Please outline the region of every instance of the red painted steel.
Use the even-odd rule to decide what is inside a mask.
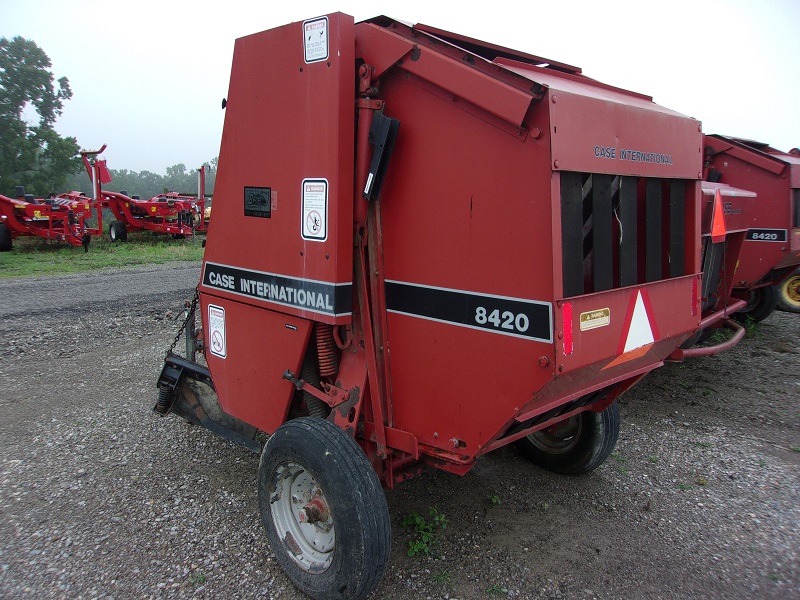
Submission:
[[[582,410],[601,410],[662,362],[700,326],[702,136],[699,122],[654,104],[650,98],[593,81],[572,68],[427,27],[414,28],[385,17],[354,25],[352,18],[336,12],[323,18],[328,44],[309,42],[301,22],[238,39],[235,48],[216,186],[215,225],[209,232],[200,291],[207,360],[223,410],[264,431],[273,432],[303,401],[288,378],[296,381],[309,345],[317,347],[314,323],[329,323],[341,354],[337,373],[326,378],[316,395],[328,395],[334,423],[355,435],[388,487],[411,475],[416,458],[456,473],[465,473],[479,455]],[[610,288],[594,293],[565,294],[565,276],[570,275],[565,251],[562,177],[577,171],[585,187],[605,173],[635,181],[634,200],[644,212],[646,183],[659,181],[658,189],[677,190],[683,211],[678,222],[669,222],[670,195],[648,197],[648,230],[674,235],[682,250],[683,264],[670,265],[667,253],[655,279],[636,273],[636,284],[621,287],[619,272],[610,275]],[[378,115],[400,121],[399,131],[379,199],[370,204],[363,198],[374,142],[367,135]],[[645,265],[645,220],[634,247],[641,265]],[[617,248],[608,254],[615,271],[622,262]],[[614,244],[622,238],[621,225],[610,225]],[[324,347],[326,374],[331,372],[330,345]]]

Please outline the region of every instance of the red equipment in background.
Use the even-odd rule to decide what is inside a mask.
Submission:
[[[733,296],[734,273],[739,262],[745,237],[757,209],[757,197],[755,193],[718,183],[703,181],[701,202],[702,278],[701,298],[703,319],[697,332],[670,356],[670,360],[681,360],[691,357],[714,355],[735,345],[745,336],[745,329],[731,318],[746,305],[746,301]],[[716,328],[725,327],[735,332],[725,341],[714,345],[692,348],[697,343],[708,339]]]
[[[112,179],[105,160],[96,158],[105,150],[106,144],[99,151],[82,151],[81,155],[86,169],[91,181],[95,200],[114,214],[115,220],[110,223],[108,231],[112,241],[125,241],[129,231],[148,230],[180,237],[191,235],[197,231],[206,231],[207,223],[205,217],[205,165],[198,169],[198,193],[196,197],[173,192],[163,193],[143,201],[136,196],[128,196],[126,192],[113,192],[102,189],[102,185],[110,183]],[[102,231],[102,222],[97,226]]]
[[[774,310],[778,297],[774,287],[788,278],[800,263],[800,156],[779,151],[766,144],[718,135],[704,136],[705,154],[704,178],[751,190],[758,195],[739,263],[734,274],[734,294],[748,303],[736,316],[740,320],[750,318],[756,321],[764,319]]]
[[[73,246],[83,246],[87,252],[92,234],[99,234],[99,228],[91,228],[86,222],[93,217],[92,203],[91,199],[77,194],[71,198],[53,197],[45,199],[37,199],[31,194],[26,194],[22,186],[17,187],[17,199],[0,195],[0,251],[11,251],[14,238],[21,236],[34,236],[68,243]]]
[[[391,538],[387,505],[381,490],[413,476],[425,465],[464,475],[484,453],[514,442],[537,465],[562,473],[584,473],[598,466],[612,452],[619,432],[618,398],[705,325],[726,319],[727,277],[744,232],[736,223],[723,226],[716,216],[727,188],[719,186],[701,203],[702,136],[699,122],[654,104],[650,97],[615,88],[585,77],[578,68],[422,25],[411,26],[383,17],[357,24],[347,15],[336,13],[242,38],[236,41],[216,185],[227,200],[215,209],[184,357],[169,353],[158,381],[158,412],[172,412],[260,453],[259,500],[262,519],[277,559],[297,587],[316,598],[363,598],[377,586],[387,565]],[[202,331],[195,336],[191,326],[195,305],[202,316]],[[713,266],[707,290],[700,259]],[[272,434],[262,450],[258,432]],[[199,348],[208,366],[193,361]]]

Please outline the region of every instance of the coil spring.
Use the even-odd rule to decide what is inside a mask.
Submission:
[[[334,376],[338,373],[339,367],[339,361],[338,350],[333,335],[333,325],[317,322],[315,325],[315,334],[320,377],[329,377]]]
[[[157,403],[155,409],[157,413],[164,415],[168,413],[172,404],[173,394],[173,390],[166,386],[159,387]]]

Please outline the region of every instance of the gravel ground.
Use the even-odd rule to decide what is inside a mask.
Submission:
[[[487,456],[464,478],[433,471],[387,492],[394,533],[390,570],[373,598],[785,598],[800,597],[800,317],[777,312],[755,328],[739,346],[721,356],[666,366],[650,375],[622,399],[622,432],[614,455],[596,471],[584,477],[561,477],[531,466],[511,447]],[[256,493],[257,457],[175,417],[161,418],[154,414],[155,382],[164,352],[179,325],[176,321],[199,276],[198,264],[178,265],[42,279],[0,281],[0,337],[5,343],[0,370],[0,594],[4,598],[302,598],[277,567],[259,520]],[[426,516],[432,506],[448,517],[448,528],[439,533],[433,557],[405,556],[411,531],[400,526],[403,517],[415,511]]]

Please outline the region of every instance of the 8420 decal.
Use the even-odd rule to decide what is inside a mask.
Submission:
[[[778,242],[787,242],[787,229],[749,229],[746,235],[746,240],[753,241]]]
[[[487,315],[487,309],[482,306],[476,307],[475,320],[477,324],[482,325],[489,323],[501,329],[523,333],[528,330],[530,323],[528,316],[524,312],[516,314],[509,311],[503,311],[501,316],[499,309],[495,309]]]
[[[471,291],[437,287],[406,282],[386,280],[387,311],[439,322],[511,336],[548,342],[552,342],[552,305],[547,302],[480,293]]]

